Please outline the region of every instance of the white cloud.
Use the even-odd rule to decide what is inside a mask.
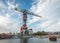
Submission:
[[[60,22],[56,23],[59,24],[60,24]]]
[[[39,25],[43,28],[47,28],[51,23],[51,21],[47,21],[40,24],[42,25]]]
[[[9,19],[4,16],[1,16],[0,14],[0,24],[4,24],[2,25],[9,23]]]
[[[15,0],[11,2],[7,1],[8,9],[10,10],[16,8],[14,7],[18,7],[18,4],[14,5]]]
[[[10,17],[2,16],[0,14],[0,29],[1,31],[0,32],[4,32],[2,31],[7,32],[17,32],[15,31],[19,32],[19,28],[18,24],[19,22],[14,21],[9,18]]]
[[[7,13],[6,12],[6,17],[10,17],[11,16]]]
[[[21,13],[16,13],[13,8],[19,5],[17,3],[15,6],[13,2],[12,5],[10,1],[9,4],[8,4],[7,0],[5,5],[2,1],[1,0],[0,7],[1,5],[0,10],[4,10],[0,12],[0,33],[7,32],[17,32],[15,31],[19,32],[20,27],[19,23],[20,23],[19,19],[21,18],[19,18],[20,16],[16,15]],[[9,6],[6,5],[7,3]],[[10,10],[9,9],[10,6]],[[19,17],[16,17],[17,16]],[[14,17],[15,17],[15,18],[14,19]]]
[[[38,27],[42,27],[44,31],[45,30],[45,31],[56,31],[57,30],[58,32],[60,28],[59,25],[56,24],[58,22],[60,22],[60,15],[59,14],[60,14],[60,9],[59,8],[60,8],[60,0],[34,0],[33,4],[32,4],[31,11],[34,12],[35,14],[40,15],[44,18],[40,19],[39,18],[38,19],[36,17],[33,17],[33,19],[30,22],[33,23],[38,21],[41,20],[42,22],[40,24],[38,24]],[[57,27],[59,27],[58,30]],[[51,26],[52,24],[53,26]],[[50,27],[48,28],[48,27]],[[31,22],[32,21],[32,22]],[[36,27],[37,28],[37,27]],[[41,29],[42,30],[42,29]],[[56,30],[55,29],[56,29]]]
[[[58,31],[56,32],[60,31],[60,24],[58,22],[54,24],[49,26],[50,27],[46,28],[46,31],[51,31],[55,32]]]

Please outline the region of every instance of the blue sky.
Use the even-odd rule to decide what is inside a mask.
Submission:
[[[20,9],[20,10],[25,9],[26,9],[31,12],[35,13],[36,15],[40,15],[43,17],[41,18],[31,15],[28,15],[28,22],[27,20],[28,29],[32,28],[34,32],[41,31],[49,31],[53,32],[60,31],[60,0],[0,0],[0,31],[1,29],[0,33],[5,32],[20,32],[20,29],[23,23],[22,17],[22,13],[21,12],[17,12],[13,9],[16,7]]]

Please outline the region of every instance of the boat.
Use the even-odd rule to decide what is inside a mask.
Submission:
[[[57,41],[57,37],[55,36],[50,36],[49,39],[51,41]]]

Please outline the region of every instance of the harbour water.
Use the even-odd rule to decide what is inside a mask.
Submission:
[[[60,38],[57,39],[57,41],[49,41],[49,39],[47,38],[30,38],[28,39],[6,39],[0,40],[0,43],[60,43]]]

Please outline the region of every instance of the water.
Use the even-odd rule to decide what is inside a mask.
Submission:
[[[60,38],[57,39],[57,41],[49,41],[49,39],[47,38],[42,38],[44,39],[38,38],[32,38],[28,39],[8,39],[0,40],[0,43],[60,43]]]

